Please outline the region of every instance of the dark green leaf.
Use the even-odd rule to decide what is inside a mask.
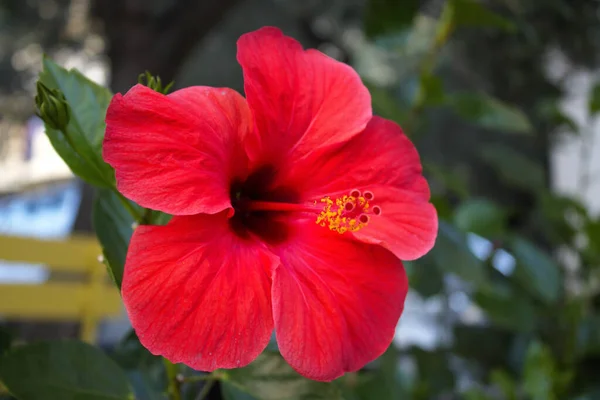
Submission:
[[[593,87],[590,93],[588,103],[588,109],[590,114],[593,115],[599,112],[600,110],[600,82],[597,82]]]
[[[547,304],[555,303],[559,298],[561,290],[561,279],[560,268],[553,258],[532,243],[523,238],[518,237],[511,241],[510,251],[517,261],[517,266],[514,273],[514,278],[526,289],[539,300]]]
[[[534,307],[528,299],[507,286],[490,285],[481,288],[475,293],[474,298],[475,302],[484,310],[486,314],[493,323],[500,327],[514,331],[521,332],[530,332],[535,328],[536,320],[536,311]]]
[[[410,353],[415,359],[417,367],[419,380],[424,388],[426,388],[428,393],[438,393],[453,389],[455,384],[455,378],[449,364],[449,355],[447,351],[439,350],[428,351],[417,347],[410,348]],[[434,397],[429,395],[429,398]]]
[[[399,356],[398,351],[392,344],[384,354],[376,360],[375,364],[374,371],[365,372],[361,374],[360,379],[354,389],[357,398],[361,400],[369,400],[373,399],[384,400],[395,400],[399,398],[403,398],[405,390],[401,381],[401,377],[398,366]]]
[[[511,132],[525,134],[532,134],[533,128],[529,120],[525,114],[516,108],[504,103],[499,100],[482,93],[468,93],[458,93],[448,94],[446,104],[458,115],[466,121],[487,129]]]
[[[466,181],[466,177],[462,175],[457,171],[447,168],[447,167],[424,161],[423,166],[425,173],[439,183],[446,189],[463,199],[468,198],[469,196],[469,189]]]
[[[420,82],[422,93],[421,95],[423,96],[422,105],[429,106],[435,106],[444,104],[445,100],[446,99],[442,80],[438,77],[433,75],[427,74],[422,74],[420,77]]]
[[[371,95],[372,103],[374,113],[384,118],[389,119],[401,124],[406,120],[406,116],[405,107],[386,89],[366,83],[366,85],[369,89]]]
[[[554,361],[550,350],[537,341],[533,341],[530,345],[526,357],[523,376],[523,390],[531,400],[551,400],[556,399],[553,389],[553,383],[555,371]]]
[[[577,350],[578,356],[600,356],[600,316],[596,315],[586,317],[580,323],[577,332]]]
[[[503,370],[493,370],[490,377],[491,382],[497,386],[503,394],[503,398],[507,400],[517,400],[517,388],[514,380],[508,373]]]
[[[486,365],[497,365],[504,364],[507,359],[507,353],[511,345],[512,333],[505,329],[494,326],[486,326],[457,324],[453,329],[454,344],[453,351],[459,356],[463,358],[483,363]]]
[[[251,395],[229,382],[225,381],[226,382],[222,382],[221,387],[223,398],[225,400],[262,400],[258,398]]]
[[[15,348],[0,359],[0,379],[14,396],[21,400],[132,400],[133,396],[125,373],[120,369],[118,365],[98,349],[88,344],[76,341],[62,341],[39,343]]]
[[[240,391],[262,400],[286,400],[317,399],[330,400],[341,399],[340,389],[333,383],[325,383],[313,381],[303,377],[294,371],[283,359],[278,353],[266,351],[249,366],[243,368],[230,370],[225,372],[224,381],[235,387]]]
[[[93,223],[96,234],[103,249],[104,254],[110,273],[118,287],[120,288],[122,280],[125,260],[130,239],[133,232],[132,226],[134,219],[124,206],[122,201],[129,201],[121,198],[113,191],[106,189],[100,189],[97,194],[93,210]],[[141,214],[141,209],[129,202],[130,206]]]
[[[444,221],[440,221],[438,236],[434,247],[431,252],[431,256],[442,273],[453,273],[471,283],[477,285],[481,285],[485,283],[487,278],[485,272],[482,262],[476,258],[467,245],[465,234],[456,230],[453,226]]]
[[[484,237],[491,238],[503,234],[505,227],[505,214],[497,205],[490,201],[485,199],[470,199],[461,203],[457,209],[454,216],[454,222],[458,228],[465,232],[472,232]]]
[[[368,0],[365,16],[365,30],[368,36],[374,36],[392,33],[400,31],[410,26],[419,9],[420,0],[405,0],[401,1],[391,0]]]
[[[579,133],[579,127],[578,123],[566,114],[562,110],[558,99],[548,99],[540,101],[537,108],[541,118],[546,119],[557,128],[568,128],[569,133]]]
[[[436,261],[432,255],[428,254],[419,259],[411,262],[404,262],[404,265],[407,271],[411,284],[411,288],[415,290],[425,298],[433,296],[442,292],[443,290],[443,273],[436,267]]]
[[[541,166],[515,150],[508,146],[500,144],[485,145],[481,149],[481,158],[494,168],[498,175],[506,184],[531,192],[543,192],[545,189],[545,174],[544,170]]]
[[[130,331],[115,348],[111,356],[125,371],[132,383],[135,394],[137,399],[152,400],[164,400],[167,386],[167,380],[164,365],[161,357],[153,355],[145,348],[141,344],[134,331]]]
[[[65,132],[58,131],[46,125],[46,132],[54,148],[75,174],[94,185],[104,187],[110,187],[114,185],[114,173],[111,167],[103,161],[101,151],[105,127],[104,121],[108,105],[112,96],[111,91],[94,83],[75,70],[66,70],[45,57],[43,64],[44,68],[38,79],[51,89],[58,89],[63,93],[71,109],[71,116]]]
[[[475,0],[448,0],[450,5],[452,8],[452,20],[454,25],[458,26],[481,27],[493,27],[502,29],[512,33],[516,30],[516,26],[509,20],[489,10],[482,5],[482,2]]]
[[[13,338],[11,334],[5,329],[1,326],[0,327],[0,356],[2,356],[5,352],[9,350],[12,344]]]

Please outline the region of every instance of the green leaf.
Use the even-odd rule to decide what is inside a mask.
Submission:
[[[128,247],[133,231],[132,227],[134,219],[130,212],[129,213],[122,202],[128,202],[130,206],[140,214],[142,209],[121,197],[113,191],[106,189],[100,189],[97,194],[94,205],[92,219],[94,228],[97,236],[103,249],[104,256],[110,273],[118,287],[120,288],[123,276],[124,265]]]
[[[514,380],[508,373],[503,370],[498,369],[491,372],[490,381],[499,388],[503,395],[505,400],[517,400],[517,388]]]
[[[329,383],[317,382],[303,377],[294,371],[283,359],[278,353],[266,351],[247,367],[225,371],[223,380],[224,384],[234,386],[239,391],[261,400],[289,400],[312,399],[334,400],[341,399],[341,392],[335,383]],[[228,399],[239,399],[239,397],[232,397]]]
[[[411,25],[413,20],[419,10],[420,0],[405,0],[401,1],[393,0],[368,0],[367,7],[365,13],[365,30],[368,36],[375,36],[397,32],[402,30]]]
[[[494,203],[486,199],[468,199],[460,204],[457,209],[454,216],[454,222],[458,228],[465,232],[471,232],[487,238],[492,238],[503,234],[505,230],[505,213]]]
[[[437,76],[425,73],[419,76],[420,82],[421,92],[421,96],[423,96],[422,105],[425,106],[435,106],[444,104],[446,98],[445,94],[442,80]]]
[[[457,231],[452,225],[444,221],[440,221],[438,236],[434,247],[431,252],[431,256],[442,273],[453,273],[471,283],[478,285],[485,284],[487,277],[482,263],[471,251],[468,247],[465,236],[462,232]]]
[[[162,357],[151,354],[147,349],[143,347],[133,329],[116,346],[111,356],[126,372],[132,385],[137,399],[152,400],[165,400],[163,393],[167,390],[167,383],[166,374]]]
[[[407,115],[403,106],[388,90],[368,83],[365,83],[371,95],[372,105],[374,113],[384,118],[389,119],[401,124],[406,120]]]
[[[599,112],[600,110],[600,82],[597,82],[592,89],[589,96],[588,105],[588,110],[591,115],[593,115]]]
[[[487,324],[484,326],[476,325],[458,324],[453,327],[453,334],[454,342],[453,351],[457,356],[480,363],[487,365],[497,365],[504,364],[507,360],[507,354],[510,348],[512,337],[511,332],[505,329]]]
[[[429,351],[416,347],[412,347],[409,352],[414,358],[418,370],[419,384],[430,395],[426,398],[432,398],[434,394],[447,391],[453,389],[455,385],[455,378],[450,366],[449,357],[450,355],[448,351],[438,349]]]
[[[0,379],[12,394],[20,400],[130,400],[134,398],[126,376],[116,363],[98,349],[90,345],[79,341],[70,340],[55,342],[44,342],[15,348],[0,359]]]
[[[511,21],[485,8],[480,1],[472,0],[449,0],[449,3],[452,8],[452,21],[455,26],[476,27],[495,27],[510,32],[514,32],[516,28],[515,24]]]
[[[466,177],[459,173],[459,171],[453,170],[447,167],[424,161],[423,164],[423,168],[426,174],[437,181],[447,189],[460,198],[465,199],[469,197],[469,190]]]
[[[399,357],[399,353],[393,343],[384,354],[376,360],[375,365],[376,370],[365,372],[360,375],[360,379],[354,390],[357,398],[363,400],[369,400],[373,399],[382,400],[394,400],[405,397],[405,389],[403,386],[398,365]]]
[[[555,364],[549,349],[537,341],[533,341],[530,345],[526,357],[523,376],[523,391],[527,394],[529,399],[534,400],[551,400],[556,399],[553,389],[553,384],[555,372]]]
[[[528,118],[522,111],[488,95],[483,93],[457,92],[459,93],[448,94],[446,100],[446,104],[459,116],[463,119],[478,126],[489,129],[524,134],[529,134],[533,133],[533,128]]]
[[[524,238],[518,237],[511,241],[510,246],[510,251],[517,261],[517,266],[513,275],[516,280],[535,297],[546,304],[550,305],[558,301],[561,291],[562,282],[560,268],[556,262],[552,257]]]
[[[494,169],[501,179],[508,185],[525,190],[529,192],[544,192],[546,188],[545,183],[545,173],[543,168],[538,164],[512,148],[508,146],[500,144],[490,144],[482,146],[480,153],[481,158]]]
[[[91,184],[102,187],[109,187],[114,186],[114,173],[111,167],[103,161],[101,150],[105,127],[104,121],[107,108],[112,96],[110,91],[92,82],[76,70],[67,70],[59,66],[48,58],[44,58],[42,71],[39,78],[48,88],[60,90],[64,95],[71,109],[71,116],[65,132],[53,129],[46,124],[46,132],[54,148],[67,164],[73,172]]]
[[[531,332],[535,328],[536,320],[536,311],[531,301],[519,293],[507,286],[501,286],[496,284],[480,288],[474,295],[475,302],[481,307],[492,322],[498,326],[512,331],[521,332]]]
[[[0,327],[0,356],[1,356],[10,349],[11,345],[12,345],[13,339],[12,335],[5,329],[1,326]]]
[[[411,262],[404,262],[405,270],[406,268],[411,284],[411,289],[415,290],[426,299],[442,292],[444,287],[443,274],[437,267],[436,261],[431,254],[427,254],[419,259]]]
[[[592,315],[594,316],[589,316],[583,319],[580,323],[577,330],[577,345],[576,349],[578,357],[589,356],[600,356],[600,315]]]

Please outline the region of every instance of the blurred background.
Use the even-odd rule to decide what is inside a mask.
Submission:
[[[370,89],[375,113],[397,121],[417,145],[441,220],[438,241],[430,254],[407,265],[411,288],[393,348],[369,367],[371,379],[357,395],[362,399],[600,399],[600,132],[597,115],[600,109],[600,2],[593,0],[446,0],[415,1],[411,0],[5,0],[0,2],[0,327],[20,341],[81,336],[108,349],[118,349],[130,328],[114,290],[105,289],[110,300],[99,305],[90,297],[100,265],[92,220],[94,189],[75,178],[50,145],[34,109],[35,84],[44,54],[118,93],[128,90],[146,69],[177,88],[193,85],[224,86],[243,92],[242,72],[235,59],[237,37],[265,25],[275,25],[304,44],[354,66]],[[128,241],[127,229],[114,234]]]

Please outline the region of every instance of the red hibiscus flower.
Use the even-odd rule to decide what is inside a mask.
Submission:
[[[239,38],[237,58],[243,69],[246,99],[231,89],[192,86],[165,96],[140,85],[113,99],[107,112],[104,159],[115,168],[118,190],[138,204],[175,215],[166,226],[140,226],[134,232],[127,257],[122,288],[123,299],[132,324],[142,344],[152,352],[202,371],[246,366],[266,348],[274,329],[281,354],[296,371],[309,378],[326,381],[359,369],[383,353],[391,343],[409,285],[400,259],[408,260],[423,256],[433,245],[437,231],[437,217],[415,148],[395,123],[372,115],[370,95],[353,69],[314,50],[303,50],[300,44],[274,28],[264,28]]]

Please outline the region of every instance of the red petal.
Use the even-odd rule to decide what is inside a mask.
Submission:
[[[380,207],[381,215],[371,215],[367,226],[353,233],[354,237],[368,243],[379,244],[390,250],[399,258],[403,260],[413,260],[424,255],[434,246],[438,228],[437,212],[432,204],[421,198],[419,192],[411,190],[380,186],[375,186],[370,188],[376,197],[373,203]]]
[[[116,94],[108,109],[106,120],[107,126],[103,149],[104,159],[115,168],[118,188],[125,196],[146,207],[177,215],[204,213],[215,213],[231,207],[229,186],[232,176],[244,176],[247,166],[247,159],[241,147],[242,136],[246,135],[251,119],[246,101],[234,90],[203,87],[191,87],[177,91],[167,96],[158,93],[142,85],[137,85],[124,95]]]
[[[337,197],[348,193],[354,189],[371,191],[375,197],[371,203],[380,207],[382,211],[381,215],[371,215],[369,223],[366,227],[354,233],[355,237],[364,241],[383,245],[401,259],[410,260],[417,258],[428,252],[434,246],[438,224],[436,210],[429,202],[430,193],[428,185],[422,174],[420,159],[416,149],[397,124],[379,117],[373,117],[365,130],[343,146],[337,148],[319,152],[293,165],[280,179],[303,194],[305,200],[317,200],[325,196]]]
[[[270,294],[270,270],[278,263],[278,259],[257,242],[241,239],[230,233],[226,213],[175,217],[165,226],[140,226],[135,231],[129,248],[122,287],[122,296],[132,324],[142,344],[154,354],[163,356],[176,363],[183,363],[197,370],[210,371],[220,368],[234,368],[246,365],[255,359],[268,344],[273,328]]]
[[[281,354],[299,374],[315,380],[329,381],[341,376],[344,372],[355,371],[382,354],[392,341],[397,323],[402,311],[408,287],[407,279],[402,264],[393,254],[379,246],[368,245],[320,228],[315,224],[310,223],[303,227],[296,241],[288,247],[279,249],[281,264],[275,271],[273,279],[273,306],[276,336]]]
[[[256,162],[272,161],[284,158],[292,161],[301,157],[318,147],[346,141],[363,129],[372,115],[370,94],[355,71],[350,67],[314,50],[304,51],[298,41],[283,35],[278,28],[268,27],[244,35],[239,39],[237,58],[243,69],[246,97],[255,119],[258,135],[248,142],[248,152]]]

